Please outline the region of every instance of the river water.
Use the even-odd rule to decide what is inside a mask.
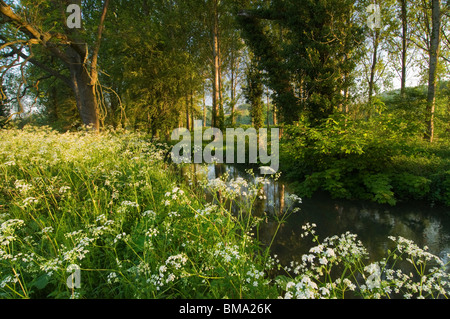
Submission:
[[[445,262],[449,262],[447,256],[450,252],[450,207],[430,207],[430,203],[416,202],[399,203],[395,207],[363,201],[355,201],[332,199],[328,194],[317,194],[311,198],[303,198],[301,203],[295,205],[301,209],[290,216],[278,231],[271,248],[271,254],[276,256],[285,266],[292,261],[300,261],[303,254],[308,252],[309,248],[315,244],[311,243],[311,237],[302,238],[302,226],[308,222],[317,224],[316,233],[321,240],[334,235],[340,235],[348,231],[357,235],[369,253],[370,261],[378,261],[387,256],[387,250],[394,247],[393,243],[387,236],[402,237],[411,240],[420,247],[428,246],[428,251],[438,256]],[[288,184],[282,181],[271,181],[264,187],[266,199],[260,200],[253,213],[260,216],[265,213],[269,215],[279,214],[286,209],[286,199],[290,193]],[[234,166],[218,165],[209,165],[208,170],[208,179],[217,178],[227,171],[231,178],[243,177],[247,179],[251,178],[245,171]],[[266,245],[271,242],[277,228],[277,222],[269,218],[260,226],[259,240]]]

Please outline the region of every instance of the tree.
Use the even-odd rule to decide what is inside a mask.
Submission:
[[[401,10],[402,33],[402,47],[401,70],[401,95],[405,97],[406,85],[406,76],[407,60],[408,38],[408,23],[407,16],[408,18],[407,5],[407,0],[400,0]]]
[[[221,79],[220,64],[220,58],[219,35],[219,15],[218,0],[212,0],[213,6],[212,15],[213,13],[213,28],[212,32],[213,44],[213,72],[214,76],[213,85],[213,96],[212,119],[212,126],[216,128],[220,126],[218,118],[219,118],[218,112],[219,108],[220,100],[220,83]]]
[[[349,75],[355,67],[356,50],[362,42],[362,30],[354,21],[355,1],[351,0],[341,1],[336,0],[319,2],[310,0],[300,2],[292,0],[287,1],[273,0],[267,5],[258,4],[242,6],[239,16],[240,25],[243,31],[243,36],[251,50],[259,59],[259,68],[265,73],[268,85],[274,93],[273,100],[277,107],[284,122],[289,124],[299,120],[301,113],[306,114],[314,125],[321,122],[333,113],[346,99],[341,93],[350,87],[352,79]],[[273,31],[277,29],[274,25],[280,29],[276,37]]]
[[[247,83],[244,89],[244,94],[247,101],[250,105],[250,113],[252,120],[253,125],[257,132],[258,130],[263,127],[264,122],[263,113],[263,101],[264,87],[263,87],[261,71],[257,67],[254,61],[251,61],[248,66],[247,73]]]
[[[104,24],[110,0],[104,0],[98,20],[96,33],[93,38],[87,31],[87,26],[92,27],[87,22],[83,23],[81,28],[69,28],[66,24],[66,9],[68,2],[61,0],[44,3],[38,0],[21,0],[21,7],[7,4],[6,1],[0,0],[0,15],[2,22],[7,24],[9,28],[6,33],[0,37],[3,42],[2,46],[7,46],[13,54],[34,65],[65,83],[73,92],[81,119],[83,124],[92,126],[96,130],[100,128],[97,90],[98,80],[98,59]],[[52,56],[60,61],[65,68],[61,70],[54,69],[42,62],[42,57]],[[95,8],[98,3],[92,2],[89,9]],[[81,0],[71,2],[81,7]]]
[[[0,118],[4,118],[7,116],[6,101],[6,95],[1,81],[0,83]]]
[[[441,7],[440,0],[432,0],[431,11],[431,16],[432,26],[430,42],[429,59],[429,75],[428,84],[427,107],[426,111],[427,117],[427,130],[425,136],[432,143],[434,139],[434,118],[436,98],[436,94],[437,74],[440,45],[441,14]]]

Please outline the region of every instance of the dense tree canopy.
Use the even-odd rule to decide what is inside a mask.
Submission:
[[[359,117],[377,114],[381,93],[396,86],[405,98],[406,87],[421,84],[429,86],[427,102],[423,106],[424,137],[434,136],[435,115],[444,112],[434,107],[433,101],[447,91],[432,89],[447,79],[449,63],[448,4],[437,1],[403,0],[399,1],[333,0],[322,1],[266,0],[212,0],[164,1],[160,0],[116,1],[87,0],[83,1],[4,0],[0,2],[0,33],[2,100],[0,115],[5,119],[38,117],[42,121],[65,130],[84,124],[99,129],[109,126],[143,130],[154,135],[166,136],[171,129],[182,125],[191,128],[195,119],[202,119],[206,124],[223,128],[227,125],[236,125],[237,107],[245,101],[245,90],[256,74],[260,77],[261,90],[271,96],[267,103],[257,103],[261,111],[256,112],[254,106],[251,114],[265,114],[275,117],[267,122],[281,124],[292,124],[304,119],[316,126],[338,112]],[[78,4],[81,10],[80,27],[71,27],[70,22],[77,18],[76,11],[67,10],[70,4]],[[420,81],[411,82],[413,76]],[[262,123],[260,118],[252,123]]]

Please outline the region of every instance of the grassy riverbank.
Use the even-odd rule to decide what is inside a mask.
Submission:
[[[401,238],[393,238],[394,247],[385,260],[365,266],[367,253],[354,235],[346,234],[322,240],[314,236],[314,225],[305,225],[305,234],[313,237],[314,246],[299,264],[280,265],[270,251],[262,249],[255,236],[259,223],[267,221],[249,213],[256,200],[264,197],[260,187],[265,181],[261,178],[253,182],[241,179],[201,179],[196,187],[183,183],[163,160],[168,148],[163,144],[151,143],[138,133],[110,132],[95,134],[84,132],[60,134],[45,128],[27,128],[23,130],[0,130],[0,292],[0,298],[304,298],[342,298],[351,295],[366,298],[393,297],[444,297],[448,295],[449,284],[443,261]],[[395,268],[401,256],[408,258],[417,270],[412,277]],[[206,201],[205,188],[221,196],[213,202]],[[231,214],[230,201],[238,205],[238,214]],[[283,223],[284,217],[266,216]],[[293,195],[289,202],[299,200]]]

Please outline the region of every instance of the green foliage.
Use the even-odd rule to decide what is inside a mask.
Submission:
[[[247,84],[244,90],[244,95],[247,101],[250,105],[249,109],[253,124],[254,128],[258,130],[262,127],[264,123],[263,104],[262,97],[264,92],[262,80],[262,76],[261,72],[257,68],[253,62],[248,66],[247,75]]]
[[[314,225],[305,224],[303,237],[312,235],[315,246],[298,261],[283,265],[271,256],[271,246],[262,246],[258,239],[259,224],[268,218],[274,223],[276,233],[294,210],[292,205],[300,200],[295,194],[286,199],[287,209],[283,215],[258,217],[251,213],[259,197],[263,196],[267,179],[250,174],[250,178],[230,178],[226,173],[220,178],[208,179],[208,167],[169,167],[163,160],[167,145],[148,142],[145,135],[121,131],[113,131],[96,134],[87,131],[59,134],[52,130],[27,126],[22,130],[13,129],[0,131],[0,175],[3,181],[0,185],[0,298],[40,298],[160,298],[211,299],[234,298],[255,299],[278,298],[342,298],[358,296],[365,298],[423,297],[430,298],[449,297],[449,276],[442,260],[402,238],[392,238],[396,244],[385,259],[366,265],[367,252],[355,235],[348,233],[320,240],[314,233]],[[67,287],[68,267],[74,264],[80,267],[80,288]],[[416,269],[412,277],[398,268],[402,257]],[[380,175],[370,187],[380,189],[385,186],[384,178]],[[336,180],[340,172],[329,170],[325,175]],[[450,170],[444,179],[450,185]],[[181,181],[179,169],[184,173]]]
[[[348,89],[352,83],[352,79],[349,75],[355,69],[357,60],[357,49],[362,42],[362,31],[360,26],[353,22],[353,14],[355,10],[355,1],[297,1],[271,1],[263,8],[259,4],[242,6],[246,11],[239,15],[238,19],[243,32],[243,36],[249,47],[258,59],[259,68],[265,71],[268,84],[274,92],[274,102],[281,111],[281,115],[285,123],[291,124],[299,119],[303,111],[313,122],[324,120],[335,111],[336,107],[346,101],[340,92]],[[302,88],[298,95],[295,88]]]
[[[397,116],[395,112],[383,112],[367,120],[353,120],[344,116],[336,115],[318,127],[311,127],[306,121],[296,126],[286,126],[281,146],[281,168],[294,183],[300,195],[310,196],[315,192],[321,190],[329,192],[334,197],[353,199],[365,199],[393,205],[399,200],[415,199],[441,203],[448,205],[448,183],[446,175],[450,167],[450,155],[448,151],[448,142],[442,141],[432,145],[414,137],[421,133],[421,125]]]

